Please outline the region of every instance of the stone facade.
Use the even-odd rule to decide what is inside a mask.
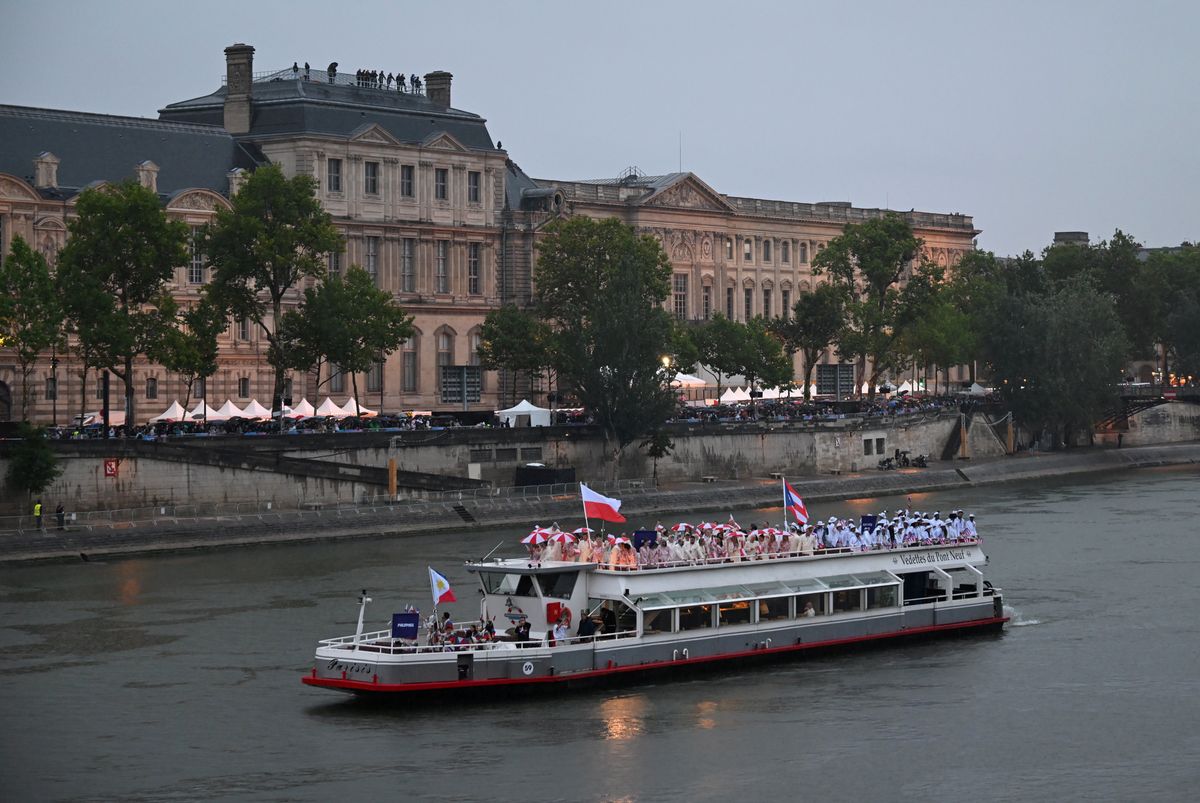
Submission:
[[[169,104],[155,120],[0,106],[0,259],[18,234],[53,261],[64,243],[77,196],[85,187],[132,177],[159,193],[167,213],[197,230],[212,220],[256,165],[275,162],[289,175],[306,174],[317,180],[319,198],[346,239],[345,252],[329,255],[331,271],[360,264],[413,315],[417,334],[376,371],[356,377],[360,403],[374,409],[488,412],[509,399],[514,389],[493,372],[484,372],[479,401],[450,404],[440,394],[440,366],[474,366],[484,317],[503,303],[529,302],[539,233],[545,223],[562,215],[615,216],[660,240],[675,269],[668,308],[683,319],[704,319],[720,311],[739,321],[755,315],[783,315],[800,293],[812,289],[811,258],[846,225],[883,214],[842,203],[797,203],[722,195],[691,173],[578,182],[530,179],[490,137],[483,117],[451,108],[451,74],[427,74],[428,96],[360,85],[353,76],[253,71],[253,47],[238,44],[226,49],[227,82],[209,96]],[[220,343],[219,371],[207,383],[205,397],[215,408],[228,398],[241,405],[253,398],[270,405],[272,374],[265,361],[266,339],[248,322],[232,320]],[[56,371],[48,354],[31,375],[31,419],[64,424],[82,408],[99,410],[94,372],[85,390],[75,356],[62,353]],[[908,212],[907,216],[935,262],[949,266],[971,247],[976,231],[969,216]],[[139,411],[152,415],[188,394],[182,382],[159,366],[143,362],[134,371]],[[290,376],[290,396],[317,404],[326,394],[341,405],[351,397],[351,380],[324,370]],[[185,303],[192,301],[211,273],[196,250],[189,264],[177,270],[169,289]],[[20,414],[13,406],[20,389],[13,355],[0,347],[0,421]]]

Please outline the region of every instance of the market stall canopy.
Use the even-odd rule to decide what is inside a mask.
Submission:
[[[150,419],[150,423],[173,422],[184,421],[187,417],[187,412],[177,400],[174,400],[167,410],[157,416]]]
[[[243,417],[254,419],[271,419],[271,411],[266,408],[255,399],[252,398],[242,412]]]
[[[731,404],[736,403],[739,399],[736,391],[732,388],[729,388],[721,395],[719,400],[721,404]]]
[[[227,400],[223,406],[217,410],[219,415],[227,419],[237,417],[248,417],[245,411],[235,405],[231,400]]]
[[[985,388],[977,383],[972,383],[970,387],[964,390],[959,392],[959,395],[976,396],[984,396],[987,392]]]
[[[304,418],[315,416],[315,408],[308,402],[306,398],[302,398],[301,402],[290,408],[284,407],[284,413],[292,416]]]
[[[743,388],[738,388],[735,392],[735,400],[741,402],[748,402],[752,400],[747,389]]]
[[[227,420],[225,416],[223,416],[211,407],[201,400],[192,411],[187,414],[187,418],[193,421],[197,421],[206,419],[210,422]]]
[[[706,381],[690,374],[677,373],[672,381],[672,385],[682,387],[703,387],[707,385]]]
[[[315,415],[321,417],[326,417],[330,416],[338,418],[346,417],[346,413],[335,403],[327,396],[316,409]]]
[[[496,415],[503,421],[508,421],[511,427],[519,425],[521,416],[528,416],[529,426],[549,426],[551,420],[550,409],[540,408],[523,399],[520,403],[510,408],[496,411]]]
[[[371,417],[376,415],[377,411],[369,409],[360,403],[356,405],[356,399],[352,396],[342,408],[342,412],[347,416]]]

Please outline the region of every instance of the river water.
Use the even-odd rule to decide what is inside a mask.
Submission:
[[[447,573],[463,603],[450,609],[463,616],[475,612],[475,593],[461,562],[505,540],[515,555],[518,529],[7,568],[0,569],[0,798],[7,800],[476,800],[517,801],[864,800],[1194,800],[1200,775],[1200,518],[1200,470],[1190,467],[914,496],[916,508],[975,510],[990,558],[990,580],[1003,589],[1014,619],[1003,634],[925,642],[719,671],[669,683],[413,708],[373,705],[299,684],[317,638],[353,632],[358,591],[365,586],[375,599],[367,623],[381,626],[405,602],[428,608],[427,564]],[[814,515],[857,514],[895,507],[904,500],[883,499],[812,505]],[[777,511],[733,511],[741,521],[781,516]]]

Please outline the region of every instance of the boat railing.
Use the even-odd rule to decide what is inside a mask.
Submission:
[[[1001,593],[1001,589],[985,585],[982,591],[973,590],[959,591],[949,594],[945,592],[922,597],[908,598],[904,599],[904,605],[915,605],[958,600],[973,599],[981,597],[992,597]]]
[[[642,564],[630,566],[599,563],[598,568],[602,571],[629,572],[686,567],[800,558],[821,557],[830,557],[842,555],[860,554],[864,555],[882,552],[901,552],[907,550],[916,550],[939,546],[952,547],[970,546],[980,544],[982,539],[949,539],[938,542],[930,542],[893,547],[882,546],[865,549],[856,549],[849,547],[833,547],[818,549],[808,552],[780,552],[741,556],[723,556],[671,561],[657,561],[651,564]]]
[[[449,640],[431,644],[414,644],[409,640],[393,639],[389,629],[359,635],[322,639],[319,645],[361,652],[410,655],[455,652],[481,652],[516,649],[549,649],[611,641],[637,635],[637,630],[629,630],[595,634],[591,636],[571,636],[556,643],[551,643],[545,638],[522,641],[514,641],[502,637],[492,641],[457,642]]]

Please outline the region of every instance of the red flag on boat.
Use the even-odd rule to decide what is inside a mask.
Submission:
[[[580,483],[581,492],[585,513],[588,518],[595,518],[605,521],[623,524],[626,520],[619,512],[622,502],[617,499],[604,496],[590,489],[585,484]]]
[[[456,598],[447,579],[441,574],[429,567],[430,578],[433,600],[435,606],[444,602],[456,602]]]
[[[809,517],[808,512],[799,494],[784,479],[784,506],[793,516],[798,521],[802,523],[807,523]]]

